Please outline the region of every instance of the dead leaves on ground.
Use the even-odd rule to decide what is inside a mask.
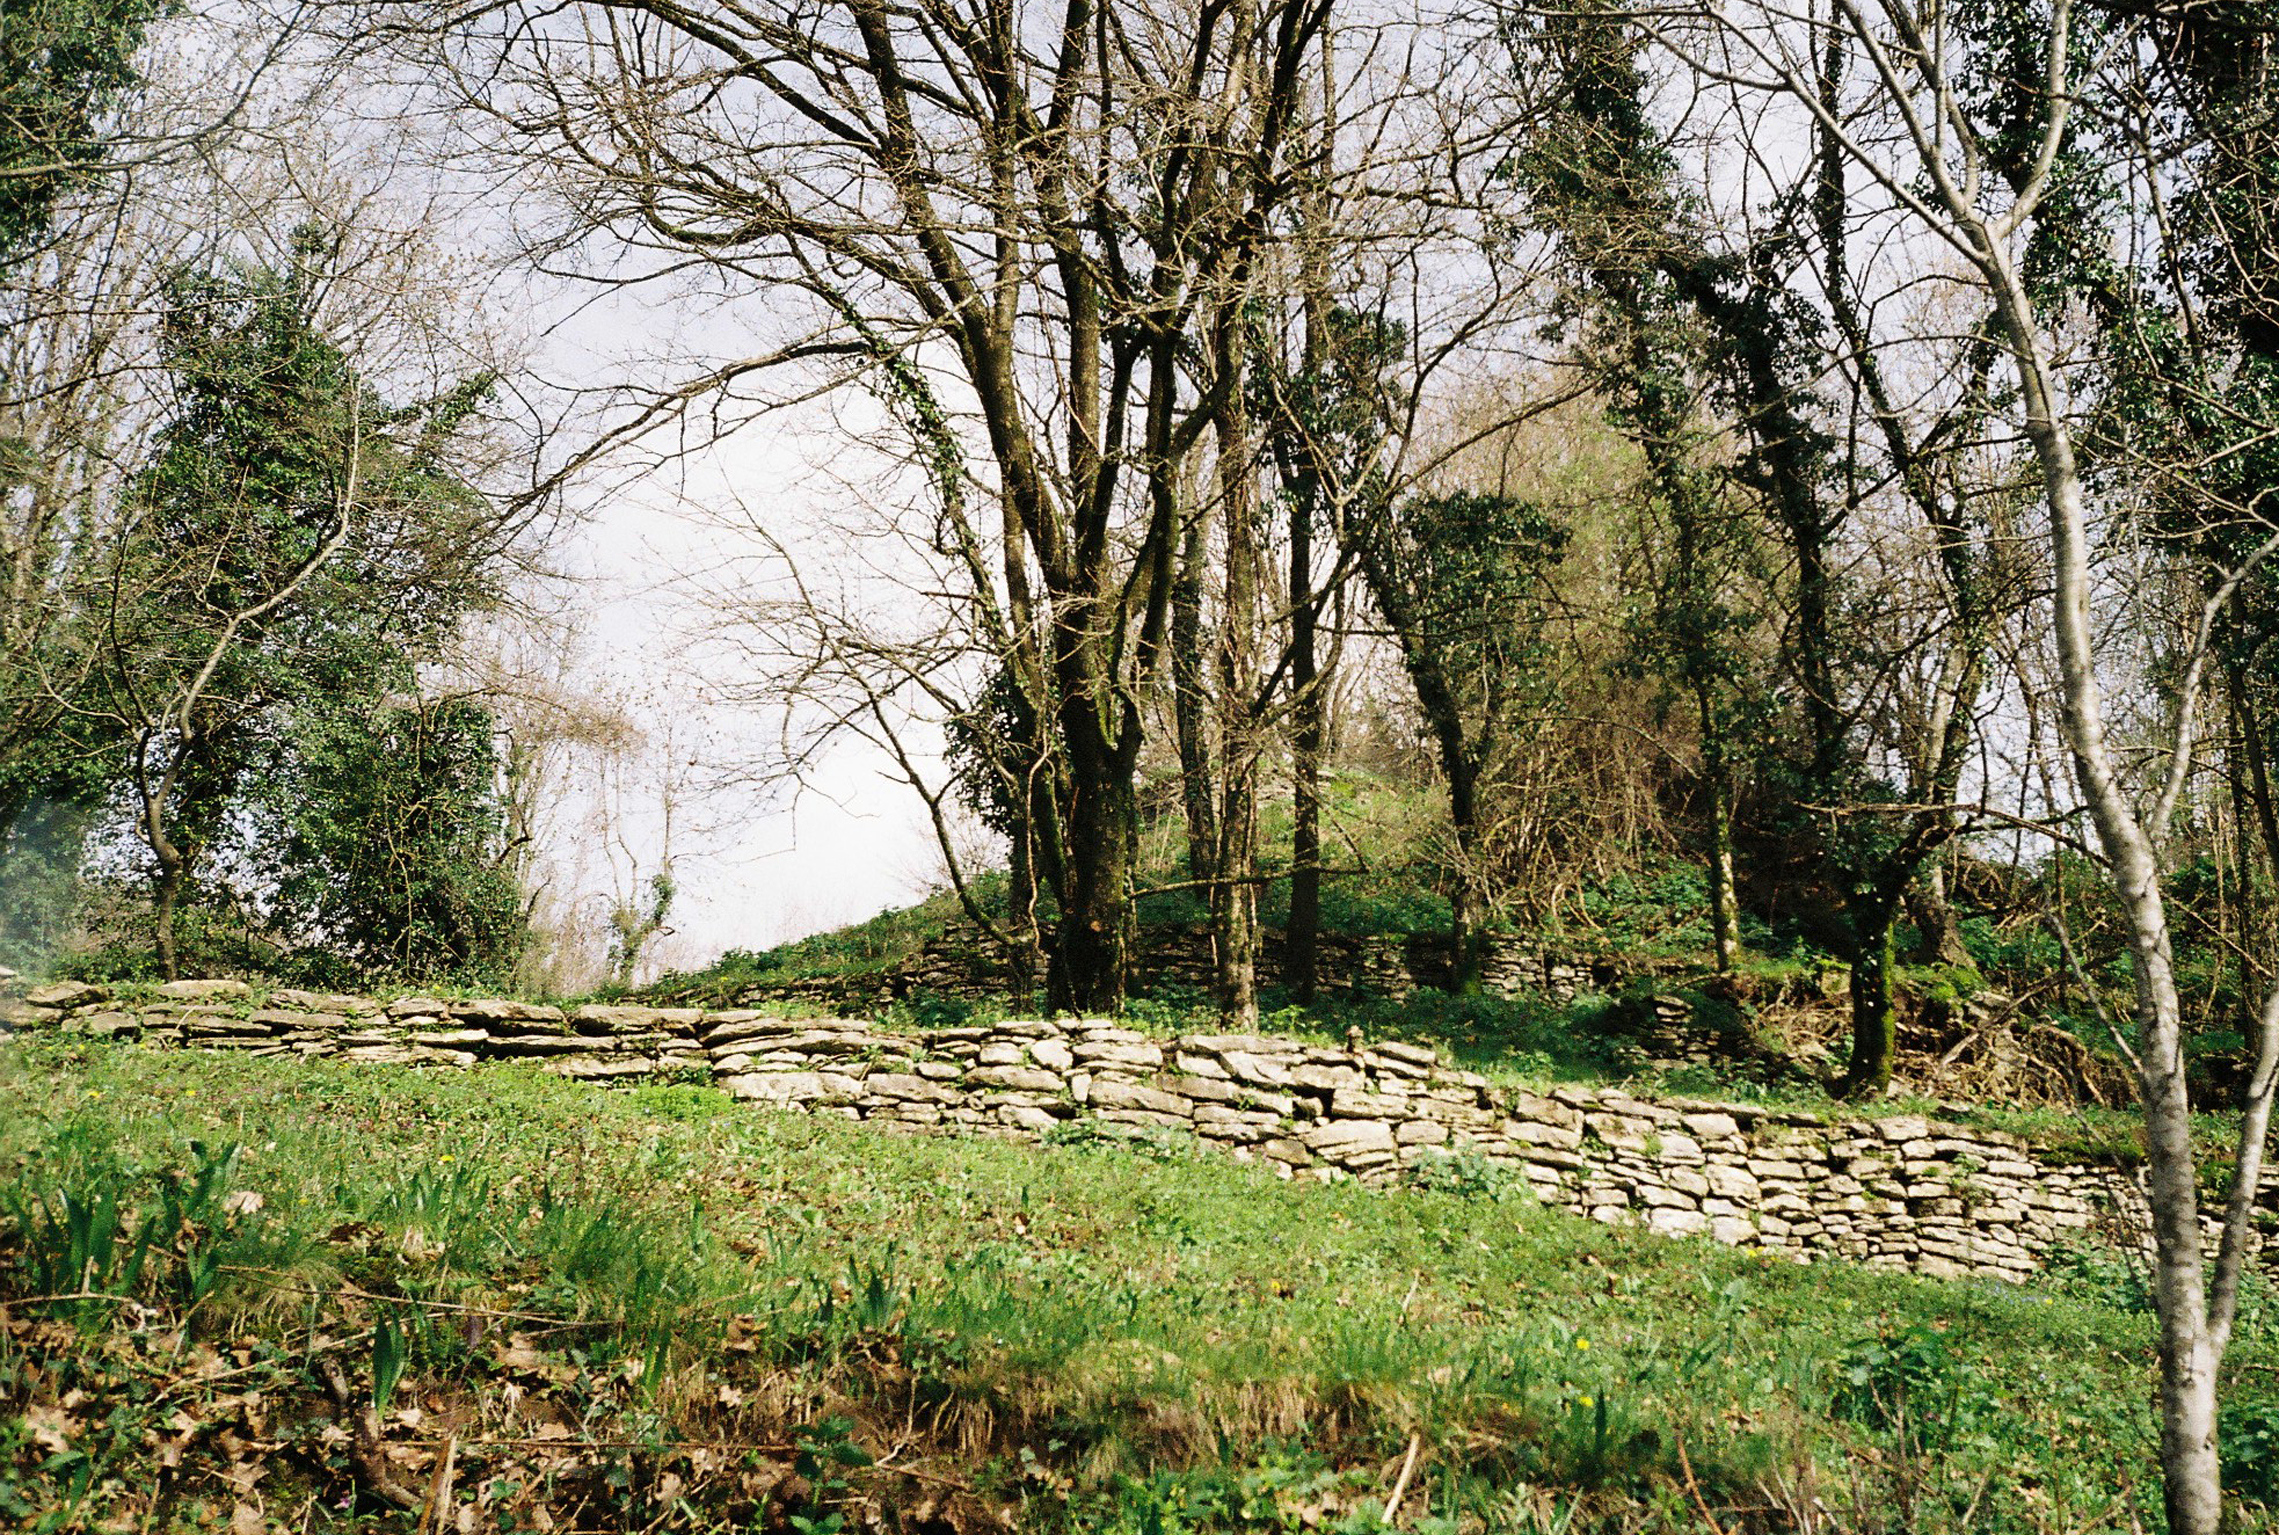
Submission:
[[[19,1368],[0,1384],[0,1415],[23,1422],[19,1453],[0,1460],[0,1485],[42,1498],[37,1514],[61,1514],[65,1531],[108,1532],[192,1526],[243,1535],[397,1508],[406,1530],[471,1535],[497,1530],[732,1527],[789,1535],[789,1515],[827,1511],[795,1469],[798,1426],[826,1412],[862,1410],[814,1381],[760,1362],[766,1334],[755,1318],[729,1318],[715,1358],[647,1383],[639,1362],[579,1352],[591,1333],[512,1326],[505,1311],[490,1328],[459,1329],[457,1306],[443,1317],[460,1347],[445,1373],[407,1376],[385,1416],[371,1412],[367,1348],[375,1298],[343,1286],[295,1336],[198,1340],[141,1311],[92,1330],[0,1305],[0,1325]],[[926,1447],[909,1441],[900,1410],[861,1430],[890,1463],[826,1495],[848,1535],[997,1535],[1010,1526],[1009,1508],[926,1466]],[[326,1234],[328,1242],[353,1250],[379,1235],[347,1224]],[[909,1390],[907,1370],[895,1370],[896,1390]]]

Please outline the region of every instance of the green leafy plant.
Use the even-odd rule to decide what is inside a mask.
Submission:
[[[372,1336],[372,1405],[376,1413],[385,1415],[408,1365],[411,1352],[410,1330],[395,1316],[384,1312],[375,1319]]]
[[[39,1171],[0,1191],[0,1215],[8,1216],[22,1246],[21,1262],[36,1292],[55,1298],[43,1304],[88,1326],[104,1322],[124,1303],[148,1291],[193,1304],[211,1294],[245,1220],[227,1208],[243,1149],[239,1144],[191,1143],[192,1166],[149,1173],[117,1156],[107,1135],[81,1123],[60,1128]]]
[[[836,1535],[845,1527],[845,1515],[827,1506],[850,1488],[845,1472],[874,1464],[874,1458],[853,1441],[854,1423],[843,1416],[830,1416],[812,1422],[800,1431],[795,1444],[794,1471],[806,1482],[809,1489],[804,1508],[787,1513],[787,1521],[798,1535]]]
[[[1469,1147],[1457,1151],[1429,1150],[1407,1169],[1406,1180],[1414,1188],[1490,1203],[1534,1200],[1533,1190],[1524,1175],[1510,1163],[1493,1160]]]
[[[1840,1358],[1833,1404],[1838,1415],[1886,1431],[1915,1451],[1945,1448],[1988,1407],[1984,1387],[1970,1365],[1956,1354],[1944,1329],[1918,1323],[1854,1342]]]
[[[2279,1404],[2267,1399],[2228,1400],[2220,1411],[2219,1430],[2225,1488],[2231,1495],[2268,1507],[2279,1506]]]

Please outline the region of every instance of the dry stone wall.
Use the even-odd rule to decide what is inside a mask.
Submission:
[[[735,997],[740,1005],[786,1000],[860,1006],[921,993],[977,999],[1003,997],[1008,975],[984,933],[959,922],[909,956],[872,968],[753,983]],[[1317,937],[1318,989],[1331,994],[1366,992],[1399,1000],[1419,990],[1443,987],[1449,975],[1451,954],[1446,934],[1353,936],[1325,932]],[[1563,1001],[1585,989],[1610,990],[1664,970],[1678,974],[1683,965],[1553,953],[1525,940],[1492,934],[1479,936],[1483,987],[1502,996],[1541,993]],[[1144,991],[1178,986],[1207,991],[1216,975],[1212,938],[1208,927],[1158,925],[1144,929],[1134,962],[1135,980]],[[1269,987],[1284,984],[1282,934],[1268,929],[1258,957],[1258,984]]]
[[[1834,1256],[1929,1275],[2027,1279],[2064,1246],[2134,1242],[2142,1229],[2142,1197],[2127,1173],[2043,1157],[2016,1135],[1905,1116],[1849,1118],[1744,1105],[1635,1098],[1615,1088],[1524,1090],[1449,1066],[1429,1047],[1352,1038],[1344,1048],[1249,1034],[1149,1035],[1100,1020],[1038,1020],[898,1033],[858,1019],[620,1006],[560,1008],[499,999],[374,999],[286,990],[256,993],[237,981],[186,981],[126,995],[78,984],[45,985],[0,1003],[0,1024],[141,1041],[147,1044],[433,1068],[520,1059],[565,1077],[606,1082],[709,1081],[753,1105],[834,1115],[907,1130],[1036,1139],[1071,1136],[1184,1137],[1290,1176],[1394,1183],[1435,1158],[1524,1181],[1543,1202],[1593,1219],[1765,1250],[1802,1261]]]

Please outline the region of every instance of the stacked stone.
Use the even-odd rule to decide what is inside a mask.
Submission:
[[[182,980],[158,986],[144,1000],[119,1001],[105,988],[77,983],[61,983],[30,989],[20,1000],[32,1015],[21,1023],[53,1022],[68,1033],[139,1040],[154,1045],[245,1051],[256,1054],[338,1054],[337,1035],[351,1020],[371,1016],[380,1006],[369,999],[287,990],[271,993],[256,1007],[250,986],[234,980]]]
[[[1555,956],[1546,956],[1541,990],[1553,1001],[1563,1004],[1574,1001],[1581,991],[1593,982],[1592,972],[1587,965],[1572,959]]]
[[[1542,992],[1545,984],[1545,958],[1541,951],[1531,947],[1498,939],[1488,939],[1483,942],[1480,963],[1480,979],[1484,990],[1508,998]]]
[[[831,974],[749,985],[734,993],[735,1008],[744,1009],[775,1003],[875,1009],[905,992],[911,983],[900,969],[891,973]],[[977,986],[969,988],[967,973],[961,970],[954,975],[946,973],[936,977],[931,989],[958,994],[980,995]]]
[[[1637,1000],[1632,1010],[1637,1025],[1632,1041],[1645,1058],[1660,1066],[1707,1065],[1727,1054],[1718,1047],[1727,1042],[1696,1026],[1694,1007],[1684,996],[1657,992]]]
[[[1006,982],[998,967],[978,962],[976,955],[984,951],[964,947],[960,941],[940,938],[927,941],[916,958],[896,972],[885,985],[886,991],[903,996],[915,991],[977,1000],[985,996],[1003,994]]]
[[[1361,939],[1358,945],[1353,971],[1355,988],[1375,993],[1393,1001],[1400,1001],[1412,993],[1418,985],[1418,979],[1410,965],[1404,940],[1393,936],[1374,936]]]
[[[1618,1092],[1592,1093],[1564,1090],[1560,1096],[1581,1113],[1586,1149],[1578,1198],[1568,1206],[1601,1222],[1624,1224],[1636,1222],[1669,1234],[1707,1234],[1731,1245],[1757,1245],[1762,1239],[1756,1220],[1761,1193],[1746,1165],[1747,1143],[1735,1118],[1724,1111],[1687,1109],[1636,1099]]]
[[[1037,1135],[1075,1119],[1123,1133],[1182,1131],[1288,1174],[1388,1182],[1426,1155],[1462,1149],[1518,1170],[1546,1203],[1602,1220],[1810,1256],[1827,1253],[1924,1273],[2031,1274],[2036,1254],[2090,1224],[2097,1204],[2079,1185],[2098,1180],[2094,1169],[2045,1170],[2015,1137],[1901,1118],[1830,1123],[1815,1115],[1690,1102],[1648,1102],[1614,1090],[1556,1089],[1550,1096],[1496,1090],[1477,1074],[1447,1070],[1427,1048],[1393,1043],[1346,1050],[1257,1035],[1192,1035],[1165,1042],[1102,1021],[1027,1021],[898,1038],[842,1021],[747,1018],[716,1024],[708,1039],[728,1090],[753,1100],[909,1126]],[[771,1042],[768,1055],[750,1054],[756,1036]],[[837,1057],[838,1070],[816,1070],[822,1055]]]
[[[802,978],[754,985],[738,993],[738,1005],[748,1007],[764,1002],[803,1002],[856,1007],[920,993],[979,1001],[1005,995],[1008,974],[982,934],[929,939],[915,956],[889,970],[862,974]],[[1215,980],[1215,959],[1209,932],[1201,927],[1150,931],[1146,948],[1134,960],[1134,983],[1147,992],[1169,988],[1207,989]],[[1321,935],[1317,940],[1316,991],[1331,995],[1353,991],[1361,966],[1362,942],[1339,935]],[[1413,966],[1394,939],[1378,971],[1385,982],[1405,992],[1420,983]],[[1256,959],[1259,985],[1286,984],[1280,942],[1269,942]],[[1513,996],[1530,984],[1539,960],[1504,992]]]
[[[920,993],[977,1000],[1005,995],[1005,966],[985,934],[968,927],[955,927],[926,942],[914,956],[880,969],[749,984],[734,995],[741,1009],[768,1003],[806,1004],[842,1010],[876,1009],[887,1001]],[[1445,940],[1432,936],[1322,934],[1316,940],[1316,990],[1341,995],[1361,988],[1395,1000],[1445,981],[1449,956]],[[1556,1000],[1570,1000],[1584,987],[1612,992],[1645,971],[1635,966],[1548,956],[1536,947],[1484,937],[1481,982],[1488,991],[1508,997],[1548,991]],[[1207,927],[1152,928],[1134,962],[1134,982],[1142,989],[1208,989],[1215,977],[1215,954]],[[1268,933],[1256,961],[1261,986],[1285,984],[1282,934]]]
[[[2020,1137],[1913,1117],[1847,1118],[1566,1086],[1537,1094],[1447,1066],[1426,1046],[1352,1039],[1343,1047],[1261,1035],[1200,1034],[1161,1039],[1103,1020],[1029,1020],[901,1033],[841,1017],[787,1018],[771,1012],[588,1006],[570,1010],[500,999],[403,998],[391,1002],[297,991],[254,994],[240,982],[179,982],[144,993],[75,985],[34,988],[9,1005],[10,1023],[180,1047],[307,1055],[412,1067],[457,1067],[516,1058],[568,1077],[612,1083],[705,1078],[752,1105],[841,1116],[906,1131],[992,1135],[1031,1141],[1078,1122],[1103,1135],[1187,1138],[1287,1176],[1392,1183],[1424,1159],[1457,1152],[1509,1169],[1549,1205],[1601,1221],[1767,1249],[1802,1261],[1830,1255],[1923,1274],[2026,1278],[2057,1245],[2088,1240],[2140,1244],[2145,1227],[2142,1189],[2131,1174],[2040,1158]]]
[[[46,1024],[67,1033],[136,1039],[146,1044],[330,1057],[371,1064],[467,1066],[482,1061],[530,1057],[555,1074],[584,1079],[651,1078],[682,1071],[709,1072],[710,1062],[693,1032],[702,1015],[698,1010],[587,1006],[572,1011],[502,999],[405,998],[391,1001],[280,988],[259,996],[243,981],[185,979],[121,998],[106,988],[66,982],[32,989],[22,996],[18,1026]]]

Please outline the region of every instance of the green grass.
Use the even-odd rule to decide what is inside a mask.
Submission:
[[[668,975],[638,990],[639,999],[675,1005],[727,1006],[739,991],[751,985],[787,983],[823,977],[863,977],[885,973],[918,954],[925,943],[965,917],[955,895],[943,890],[912,906],[884,912],[859,924],[803,938],[764,951],[730,950],[712,965],[696,971]],[[979,884],[985,910],[1001,899],[1002,875],[988,875]]]
[[[1351,772],[1331,774],[1324,784],[1323,836],[1340,868],[1321,884],[1321,929],[1326,935],[1352,937],[1445,933],[1451,908],[1434,868],[1444,815],[1438,790]],[[762,951],[733,950],[703,969],[664,978],[641,990],[649,998],[721,1002],[747,986],[788,984],[828,977],[864,978],[890,970],[965,916],[954,895],[943,890],[910,907]],[[1575,897],[1574,911],[1549,941],[1579,952],[1665,957],[1700,954],[1708,943],[1706,893],[1697,870],[1672,863],[1648,875],[1590,883]],[[1140,836],[1137,915],[1142,928],[1192,927],[1209,920],[1204,894],[1188,885],[1183,823],[1175,813],[1148,817]],[[1272,801],[1261,807],[1264,866],[1288,867],[1291,829],[1287,802]],[[1280,877],[1260,885],[1260,918],[1271,928],[1284,924],[1288,909],[1288,880]],[[973,881],[975,899],[995,918],[1006,914],[1006,877],[993,871]],[[1176,796],[1171,784],[1158,783],[1145,790],[1143,799],[1169,804]]]
[[[1770,1263],[1713,1246],[1612,1231],[1532,1206],[1499,1181],[1446,1168],[1407,1193],[1297,1184],[1178,1148],[1030,1147],[897,1137],[835,1120],[748,1112],[703,1087],[602,1092],[516,1069],[433,1074],[39,1041],[0,1053],[0,1174],[14,1190],[0,1232],[0,1521],[26,1529],[193,1528],[247,1503],[291,1528],[411,1530],[416,1516],[374,1494],[325,1373],[340,1370],[353,1408],[383,1396],[382,1447],[423,1488],[446,1432],[459,1440],[457,1492],[483,1527],[628,1529],[760,1527],[829,1535],[879,1512],[890,1527],[1162,1531],[1370,1530],[1412,1433],[1421,1464],[1398,1523],[1413,1530],[1771,1530],[1817,1498],[1824,1530],[2092,1531],[2154,1528],[2149,1319],[2125,1272],[2089,1259],[2030,1291]],[[2242,1380],[2267,1380],[2276,1358],[2260,1305],[2233,1359]],[[84,1217],[107,1202],[116,1215],[108,1248]],[[270,1468],[250,1492],[230,1482],[250,1462]]]

